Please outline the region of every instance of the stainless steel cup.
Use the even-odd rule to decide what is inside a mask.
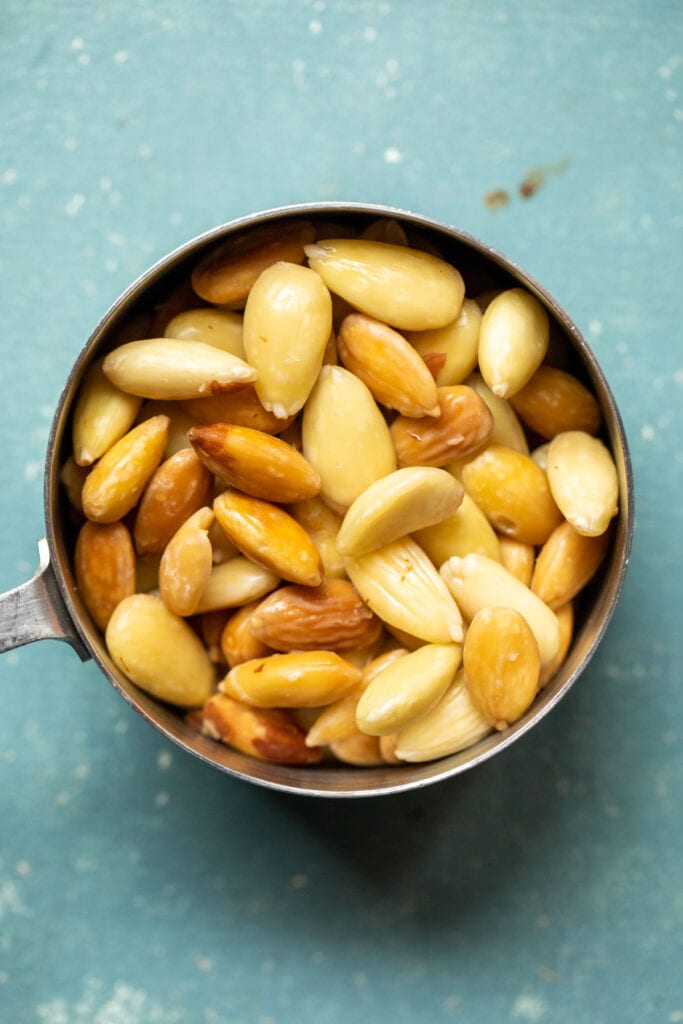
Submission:
[[[40,566],[34,578],[0,597],[0,652],[40,639],[55,638],[70,643],[82,660],[93,658],[118,692],[152,725],[181,748],[226,773],[272,789],[305,795],[355,797],[398,793],[450,778],[502,752],[544,718],[582,674],[604,635],[620,595],[628,565],[634,522],[632,473],[627,441],[619,412],[604,375],[592,351],[571,319],[543,288],[516,265],[480,241],[447,225],[401,209],[367,204],[323,203],[284,207],[243,217],[214,229],[186,243],[155,264],[123,293],[96,327],[77,360],[60,397],[51,430],[45,466],[44,500],[46,537],[39,541]],[[101,636],[80,599],[73,575],[72,558],[75,531],[67,511],[58,475],[70,449],[70,423],[79,383],[91,362],[123,339],[131,336],[136,321],[170,293],[188,274],[203,253],[244,229],[295,217],[314,218],[340,226],[364,226],[379,218],[393,218],[422,243],[434,246],[462,272],[470,296],[491,288],[519,286],[527,288],[543,303],[550,317],[553,334],[566,344],[570,369],[589,384],[597,397],[604,417],[604,439],[611,448],[619,474],[620,507],[610,551],[600,571],[582,595],[578,605],[574,639],[567,661],[524,716],[505,732],[496,732],[466,750],[434,762],[362,769],[327,763],[314,767],[278,766],[250,759],[197,733],[178,713],[139,690],[112,664]]]

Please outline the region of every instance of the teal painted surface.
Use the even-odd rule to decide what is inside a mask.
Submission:
[[[676,2],[571,3],[410,2],[148,2],[45,3],[5,0],[0,13],[0,387],[1,590],[30,576],[43,530],[42,473],[47,435],[63,380],[98,318],[136,274],[185,239],[237,215],[293,201],[343,199],[394,204],[451,222],[498,247],[544,283],[585,332],[612,383],[632,446],[638,506],[632,566],[617,614],[589,671],[550,718],[503,756],[459,780],[404,797],[344,805],[282,798],[222,777],[172,748],[126,707],[96,670],[53,641],[0,658],[0,1020],[13,1024],[333,1024],[350,1021],[676,1024],[683,1021],[682,713],[680,600],[682,347],[680,323],[683,89],[683,12]],[[531,169],[565,162],[530,199],[516,191]],[[483,199],[494,188],[509,191],[509,205],[492,211]]]

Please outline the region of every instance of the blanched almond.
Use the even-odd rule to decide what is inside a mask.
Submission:
[[[79,532],[75,547],[74,564],[77,586],[81,597],[97,626],[104,631],[115,608],[121,600],[136,591],[136,574],[135,555],[129,531],[123,523],[104,524],[85,522]]]
[[[212,503],[213,495],[213,477],[191,448],[184,448],[165,460],[155,471],[148,483],[138,506],[134,529],[134,542],[139,555],[161,554],[171,538],[185,521],[199,509]]]
[[[554,610],[563,606],[579,593],[594,575],[606,555],[611,537],[609,529],[597,536],[586,536],[579,534],[569,522],[564,522],[554,530],[539,552],[530,584],[532,591]]]
[[[240,358],[204,342],[162,338],[131,341],[113,350],[104,359],[103,370],[110,381],[124,392],[150,399],[185,400],[235,389],[255,380],[258,372]]]
[[[247,358],[258,374],[255,388],[262,405],[280,419],[285,419],[297,413],[303,406],[314,385],[321,367],[332,327],[332,306],[330,294],[318,275],[309,268],[280,261],[262,272],[250,292],[245,309],[243,341]]]
[[[262,566],[243,556],[238,556],[213,566],[210,577],[195,612],[200,613],[221,609],[238,607],[249,602],[257,600],[274,590],[280,581],[279,577]]]
[[[254,613],[261,603],[260,601],[252,601],[240,608],[229,617],[224,626],[220,640],[221,648],[227,664],[231,668],[243,662],[266,656],[272,652],[270,648],[255,636],[251,626]]]
[[[527,426],[544,438],[551,439],[559,433],[569,430],[582,430],[592,435],[598,432],[601,422],[600,406],[591,391],[574,376],[553,366],[541,365],[523,388],[510,398],[510,402]]]
[[[482,320],[479,338],[478,361],[482,377],[494,394],[501,398],[509,398],[521,389],[531,377],[542,361],[548,348],[549,336],[549,322],[547,313],[538,299],[525,289],[517,287],[502,292],[493,299],[487,307]]]
[[[335,511],[343,513],[370,484],[396,469],[396,459],[389,429],[371,393],[365,384],[343,367],[324,366],[303,412],[302,435],[304,455],[321,476],[321,496]]]
[[[245,354],[242,336],[243,332],[243,319],[241,314],[212,308],[201,307],[184,311],[176,315],[167,325],[163,333],[164,337],[203,342],[228,352],[244,360]]]
[[[380,621],[363,601],[349,580],[333,579],[324,582],[318,587],[291,586],[281,587],[265,599],[251,617],[251,629],[255,636],[272,649],[281,651],[327,649],[339,651],[369,645],[378,639],[382,628]]]
[[[358,767],[371,767],[381,765],[385,762],[380,749],[379,738],[365,734],[356,729],[354,733],[330,744],[330,752],[338,761]]]
[[[475,704],[465,684],[463,671],[460,670],[441,701],[428,713],[399,732],[394,754],[402,761],[413,762],[424,762],[450,755],[469,747],[490,733],[492,729],[490,721],[484,717]]]
[[[527,586],[530,586],[535,565],[536,551],[532,545],[506,537],[501,537],[499,540],[502,565],[514,576]]]
[[[292,221],[267,224],[245,231],[210,249],[201,259],[192,273],[192,285],[198,295],[212,304],[243,303],[260,274],[273,263],[283,260],[293,263],[302,263],[305,259],[303,246],[315,238],[315,229],[309,221]]]
[[[307,499],[318,493],[321,483],[319,474],[306,458],[281,439],[251,428],[227,423],[216,423],[211,425],[193,427],[189,432],[188,437],[194,449],[208,469],[230,485],[253,497],[267,499],[274,502],[289,503]]]
[[[497,606],[483,608],[475,614],[467,631],[463,652],[463,665],[466,684],[473,699],[482,713],[497,729],[503,729],[521,717],[531,705],[538,690],[540,670],[540,657],[538,645],[531,629],[523,615],[511,608]]]
[[[159,589],[161,598],[170,610],[181,616],[189,616],[195,612],[210,577],[213,565],[211,544],[208,535],[208,530],[215,517],[210,507],[203,507],[193,514],[184,522],[170,540],[163,552],[159,567]]]
[[[355,313],[345,317],[338,332],[337,345],[342,364],[366,384],[378,402],[407,416],[439,415],[436,382],[421,357],[402,335],[385,324],[363,314]]]
[[[493,429],[494,420],[485,402],[473,389],[462,384],[437,389],[440,413],[438,417],[429,416],[418,418],[399,416],[391,423],[390,431],[399,467],[416,465],[442,467],[452,460],[476,451],[487,442]]]
[[[353,503],[346,513],[337,538],[337,549],[344,555],[359,556],[416,531],[441,522],[456,511],[462,501],[463,488],[448,472],[434,467],[417,466],[398,469],[370,485]]]
[[[89,368],[80,387],[74,410],[72,433],[73,457],[79,466],[90,466],[130,429],[134,422],[141,404],[141,398],[123,392],[109,381],[102,371],[102,359]]]
[[[344,557],[337,549],[337,538],[342,521],[341,517],[335,512],[317,495],[309,499],[293,504],[289,510],[292,515],[309,534],[321,557],[325,576],[329,579],[346,577]]]
[[[87,518],[101,523],[111,523],[122,519],[136,504],[150,478],[159,464],[166,445],[169,421],[168,417],[161,415],[152,418],[131,429],[101,457],[85,480],[82,491],[83,510]]]
[[[216,498],[213,506],[218,522],[228,537],[242,553],[254,562],[280,577],[289,581],[315,587],[322,583],[322,563],[318,552],[309,536],[293,517],[274,504],[228,489]]]
[[[186,412],[178,402],[157,400],[150,399],[143,402],[137,417],[137,424],[156,415],[166,415],[169,420],[168,437],[163,457],[164,461],[179,451],[191,448],[187,435],[188,430],[198,422]]]
[[[511,448],[524,454],[529,454],[529,446],[524,430],[510,401],[496,396],[478,373],[472,373],[465,382],[480,395],[488,407],[494,419],[493,431],[488,439],[489,444],[495,443]]]
[[[464,296],[464,283],[458,271],[446,262],[430,254],[409,247],[364,239],[328,239],[304,247],[310,266],[320,274],[326,285],[360,311],[400,330],[423,330],[440,327],[453,321],[458,315]]]
[[[459,313],[455,320],[443,327],[427,331],[406,333],[406,338],[425,361],[431,370],[433,357],[442,353],[443,359],[435,375],[437,386],[447,386],[463,383],[475,367],[477,360],[479,333],[482,315],[476,303],[469,298],[465,298]]]
[[[460,642],[463,637],[461,615],[456,603],[423,550],[411,538],[405,537],[368,554],[346,560],[348,575],[365,601],[385,623],[431,643]]]
[[[279,434],[292,422],[292,418],[282,420],[264,408],[259,399],[253,384],[248,384],[239,389],[202,398],[190,399],[181,403],[182,409],[197,423],[208,425],[216,423],[227,423],[250,428],[269,434]]]
[[[538,687],[543,688],[550,683],[566,660],[573,637],[574,625],[574,605],[571,601],[554,611],[560,627],[560,643],[555,657],[542,667]]]
[[[238,700],[259,707],[279,707],[283,708],[320,707],[338,699],[348,692],[359,682],[361,675],[360,671],[331,651],[304,651],[290,653],[276,654],[242,663],[231,669],[220,684],[219,689]]]
[[[553,497],[565,517],[579,533],[588,536],[598,536],[605,532],[611,520],[618,512],[619,485],[616,467],[610,451],[600,439],[593,437],[584,431],[566,431],[555,436],[548,449],[547,466],[548,480]]]
[[[438,569],[449,557],[456,556],[462,557],[472,552],[484,554],[497,561],[501,560],[500,542],[489,521],[470,496],[465,491],[460,505],[455,512],[439,523],[416,532],[414,537]]]
[[[202,732],[245,754],[270,763],[299,765],[312,764],[320,761],[322,752],[319,748],[306,747],[304,732],[285,711],[274,709],[263,709],[248,706],[222,693],[211,696],[202,709],[200,719]]]
[[[119,669],[136,685],[153,696],[172,704],[187,708],[202,707],[209,696],[214,684],[214,670],[201,640],[185,620],[171,612],[158,597],[147,594],[135,594],[125,598],[118,604],[109,621],[106,631],[106,642],[110,656]]]

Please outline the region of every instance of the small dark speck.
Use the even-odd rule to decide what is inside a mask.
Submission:
[[[565,159],[556,164],[543,167],[535,168],[529,171],[518,187],[519,194],[524,198],[531,198],[541,187],[549,176],[563,173],[569,165],[569,159]]]

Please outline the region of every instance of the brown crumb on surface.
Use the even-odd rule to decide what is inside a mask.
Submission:
[[[535,168],[529,171],[518,187],[519,194],[524,198],[530,198],[539,190],[549,176],[563,173],[569,165],[569,160],[565,158],[557,164]]]
[[[508,205],[510,199],[510,195],[508,191],[501,188],[490,190],[483,198],[484,204],[490,209],[494,210]]]

